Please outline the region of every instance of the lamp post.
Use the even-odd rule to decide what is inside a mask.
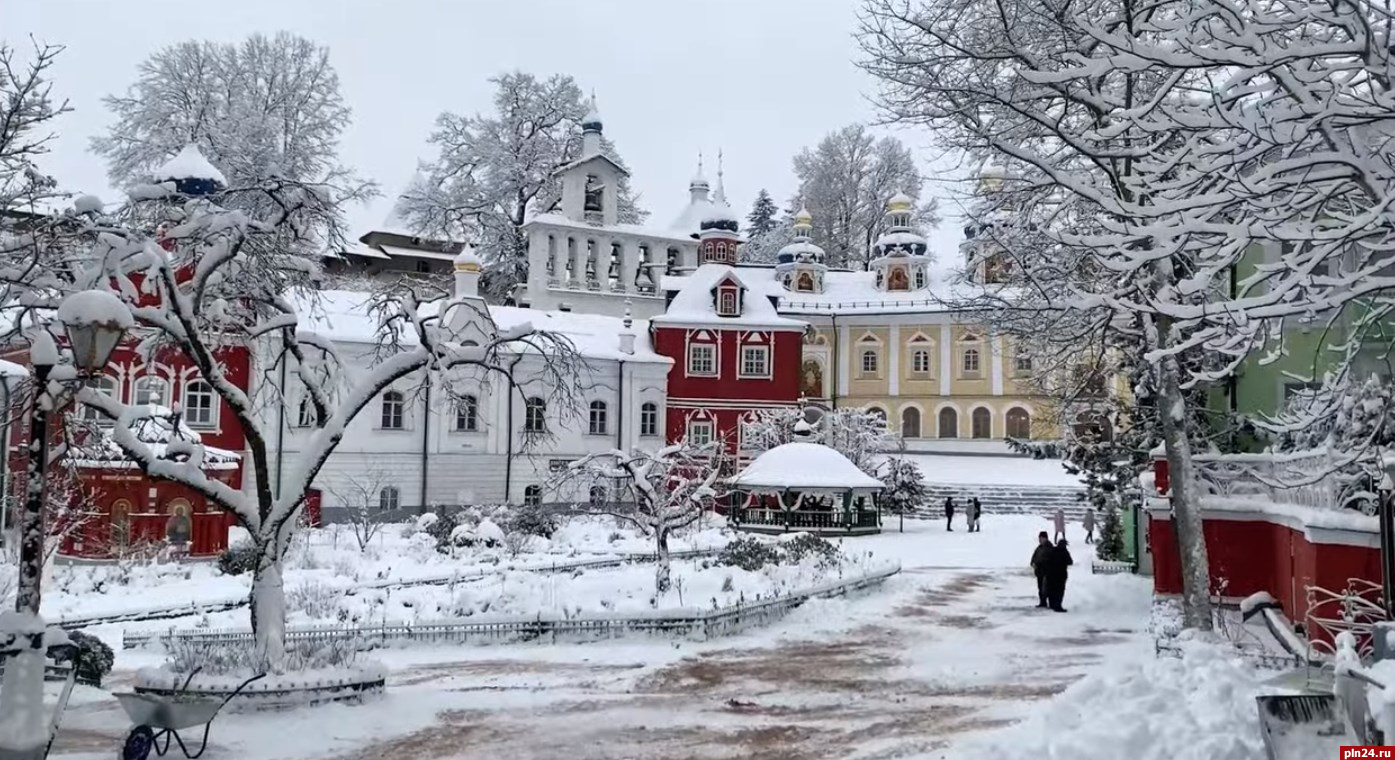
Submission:
[[[12,395],[11,381],[28,377],[27,369],[11,362],[0,360],[0,393],[3,397],[0,407],[4,416],[0,423],[0,547],[6,546],[9,525],[8,510],[11,500],[9,484],[10,480],[10,434]]]
[[[1384,473],[1378,487],[1380,548],[1382,575],[1382,600],[1388,620],[1395,620],[1395,459],[1386,459],[1383,463]]]

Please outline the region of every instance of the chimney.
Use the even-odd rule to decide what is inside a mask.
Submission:
[[[478,282],[481,270],[481,260],[474,252],[473,248],[467,242],[454,260],[455,298],[471,298],[478,297]]]
[[[635,353],[635,346],[636,336],[632,330],[633,321],[631,317],[631,303],[630,299],[626,299],[625,315],[623,321],[623,330],[619,335],[619,349],[623,354],[632,355]]]

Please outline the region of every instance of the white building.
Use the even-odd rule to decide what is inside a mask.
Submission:
[[[663,275],[691,273],[698,265],[696,232],[709,203],[709,186],[700,169],[690,185],[690,204],[668,229],[618,223],[618,182],[626,171],[601,151],[602,122],[594,106],[583,122],[583,157],[558,170],[563,188],[560,212],[535,216],[524,227],[529,247],[529,280],[520,301],[536,309],[558,309],[595,314],[620,315],[627,300],[635,317],[645,319],[664,312],[665,299],[658,285]]]
[[[511,390],[502,378],[456,377],[447,386],[441,378],[429,383],[422,375],[406,378],[385,391],[350,424],[343,439],[317,479],[327,521],[336,519],[336,508],[367,500],[373,507],[411,509],[433,505],[515,503],[544,498],[543,488],[554,469],[588,454],[635,446],[655,447],[663,444],[667,378],[672,361],[652,351],[647,321],[605,316],[485,305],[477,293],[479,261],[467,247],[455,263],[457,309],[475,308],[487,314],[493,328],[504,330],[526,323],[570,338],[589,370],[575,380],[583,387],[584,407],[566,415],[539,402],[550,394],[535,381],[542,357],[521,352],[515,375],[519,387]],[[330,339],[346,362],[358,358],[366,367],[374,363],[377,319],[368,313],[369,293],[342,291],[321,291],[310,329]],[[275,375],[271,385],[285,388],[286,404],[266,403],[267,414],[280,416],[282,461],[292,461],[312,431],[313,416],[291,368]],[[539,427],[549,434],[529,450],[525,444]],[[271,420],[268,429],[278,430],[277,420]]]

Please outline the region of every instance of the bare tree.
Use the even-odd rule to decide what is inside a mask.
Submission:
[[[422,164],[423,173],[402,196],[397,208],[410,227],[425,234],[475,242],[489,262],[482,285],[492,299],[499,301],[517,284],[526,280],[527,254],[522,225],[535,215],[556,210],[562,197],[556,170],[579,158],[582,146],[580,125],[589,108],[580,88],[571,76],[554,75],[543,80],[525,72],[510,72],[490,79],[495,86],[494,113],[463,116],[448,112],[439,115],[431,141],[438,151],[434,159]],[[639,223],[646,217],[626,179],[618,189],[620,222]],[[620,163],[614,144],[603,138],[602,151]]]
[[[348,474],[327,489],[338,505],[344,509],[360,552],[365,551],[374,538],[380,533],[385,523],[381,517],[380,498],[383,488],[391,483],[386,473],[378,468],[370,468],[359,474]]]
[[[894,195],[901,192],[919,200],[925,182],[909,149],[894,137],[875,138],[863,124],[855,124],[827,134],[813,149],[806,148],[794,157],[793,167],[800,184],[791,208],[806,207],[815,220],[814,241],[826,249],[830,265],[864,268],[871,257],[871,246],[885,226],[885,204]],[[931,201],[917,205],[917,222],[929,228],[938,224],[937,202]]]
[[[717,482],[723,470],[722,455],[718,445],[697,446],[681,442],[650,452],[637,448],[629,452],[618,450],[589,456],[573,463],[550,483],[553,491],[565,493],[581,488],[589,497],[592,488],[601,488],[607,498],[577,504],[576,509],[584,513],[607,515],[633,527],[654,542],[657,561],[655,587],[658,594],[666,594],[671,585],[671,566],[668,540],[674,533],[695,524],[719,495]]]

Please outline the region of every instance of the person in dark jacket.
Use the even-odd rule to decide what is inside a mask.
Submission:
[[[968,523],[970,532],[981,532],[980,520],[982,509],[980,501],[977,497],[972,497],[968,507]]]
[[[952,495],[946,498],[944,507],[946,518],[948,531],[952,532],[952,522],[955,511],[955,508]]]
[[[1067,612],[1062,606],[1063,597],[1068,577],[1068,568],[1074,563],[1067,547],[1067,541],[1063,538],[1051,549],[1046,561],[1046,582],[1050,609],[1057,612]]]
[[[1031,558],[1031,566],[1035,575],[1039,599],[1038,608],[1048,608],[1048,603],[1046,579],[1047,561],[1049,556],[1054,549],[1051,545],[1046,531],[1041,531],[1038,536],[1039,542]]]

